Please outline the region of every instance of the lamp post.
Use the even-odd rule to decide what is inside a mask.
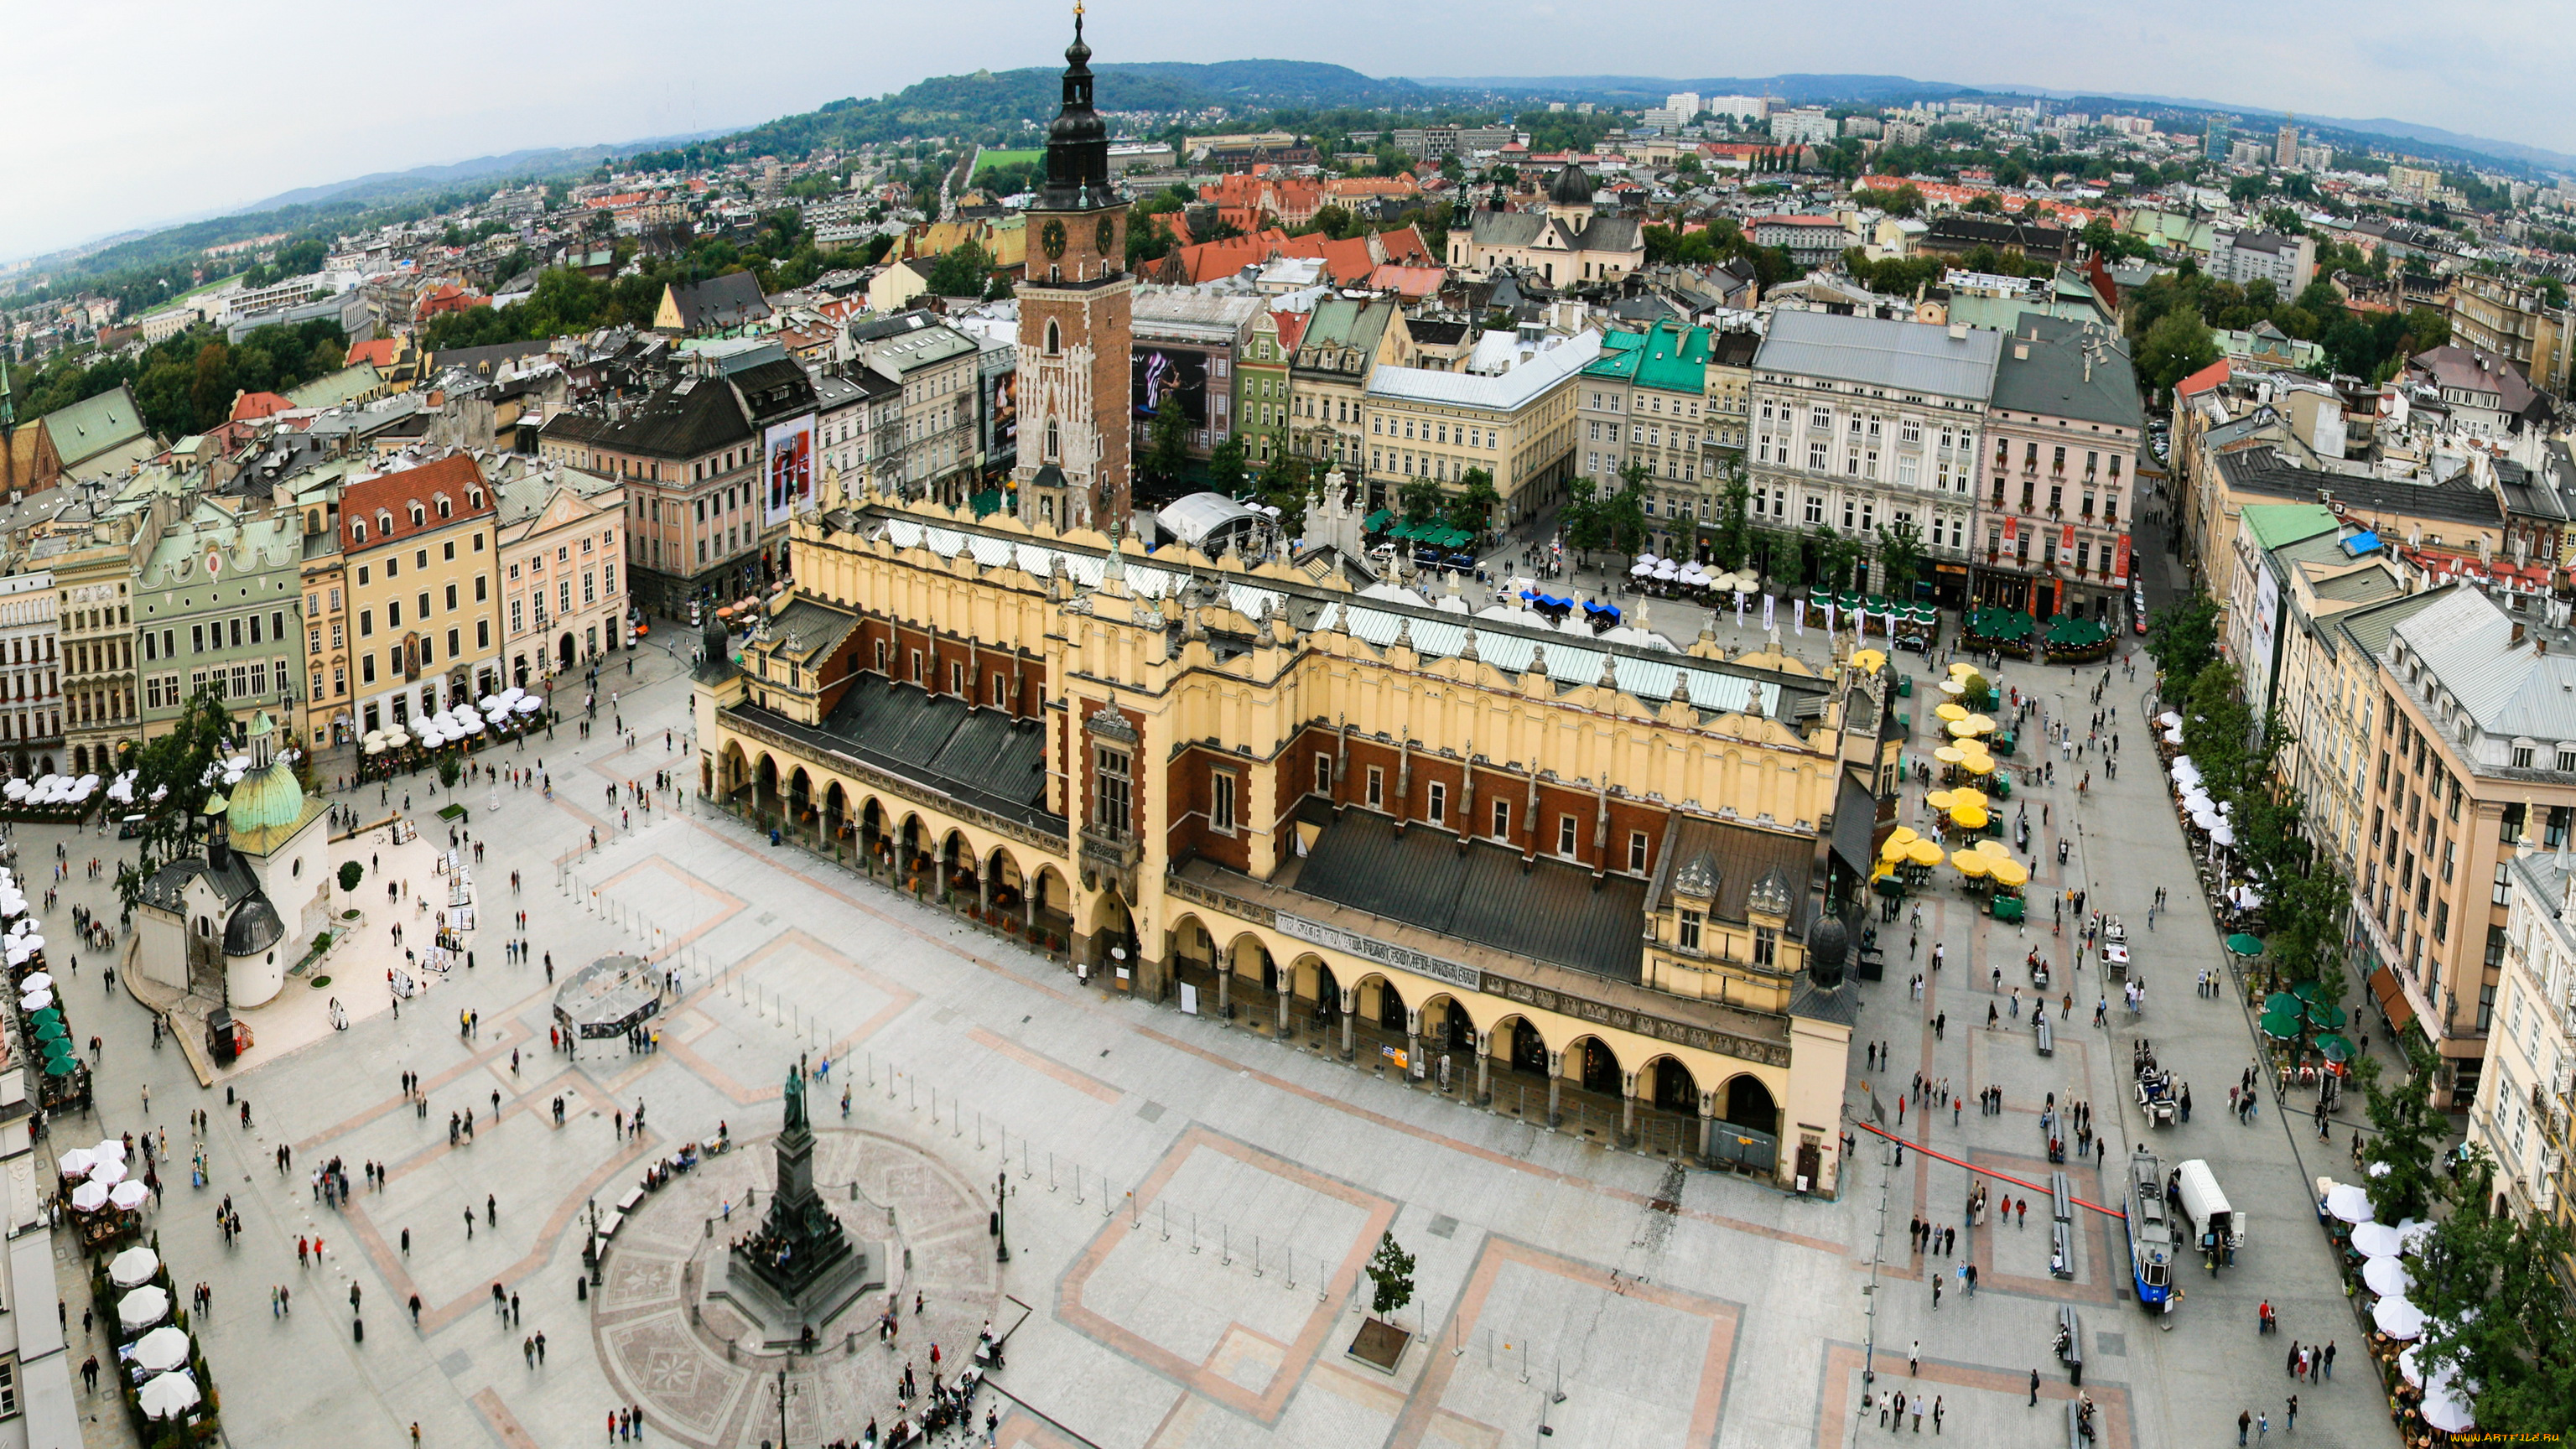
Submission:
[[[996,1263],[1008,1264],[1011,1257],[1007,1244],[1007,1202],[1012,1192],[1005,1169],[997,1175],[995,1220],[996,1252]]]
[[[788,1440],[787,1427],[787,1409],[789,1401],[801,1391],[800,1386],[790,1385],[787,1379],[787,1370],[783,1367],[776,1371],[775,1390],[779,1419],[778,1449],[787,1449]]]

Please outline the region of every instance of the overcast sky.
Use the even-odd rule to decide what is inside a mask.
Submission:
[[[1063,47],[1070,7],[1027,0],[952,0],[935,5],[769,0],[623,0],[618,6],[458,0],[435,6],[234,0],[224,6],[129,0],[53,6],[15,0],[5,9],[12,53],[84,57],[83,64],[14,66],[7,85],[18,127],[0,165],[0,260],[246,203],[290,189],[532,147],[610,143],[756,122],[849,95],[883,93],[930,75],[1053,63]],[[1998,0],[1839,0],[1832,25],[1788,24],[1770,0],[1308,0],[1292,9],[1173,0],[1100,0],[1089,33],[1101,60],[1306,59],[1342,63],[1375,75],[1663,74],[1680,77],[1851,71],[1976,84],[2145,92],[2356,118],[2386,116],[2576,153],[2576,110],[2562,101],[2576,46],[2564,9],[2532,0],[2453,0],[2437,6],[2382,0],[2131,0],[2042,6]]]

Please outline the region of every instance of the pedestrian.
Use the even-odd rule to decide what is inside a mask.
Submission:
[[[1918,1339],[1912,1341],[1909,1351],[1909,1376],[1919,1376],[1920,1343]]]
[[[2040,1373],[2034,1368],[2030,1373],[2028,1406],[2036,1406],[2040,1384]]]
[[[2285,1416],[2285,1432],[2294,1432],[2298,1406],[2298,1397],[2295,1393],[2288,1396]]]
[[[2332,1378],[2332,1371],[2336,1354],[2336,1345],[2331,1339],[2323,1351],[2322,1360],[2324,1379],[2330,1382]]]
[[[2241,1411],[2238,1422],[2239,1438],[2239,1446],[2247,1445],[2247,1437],[2252,1421],[2251,1411]]]
[[[2268,1413],[2258,1413],[2256,1417],[2256,1432],[2258,1445],[2268,1438]]]
[[[1942,1396],[1936,1394],[1933,1404],[1932,1416],[1936,1437],[1941,1434],[1944,1415],[1943,1400]]]

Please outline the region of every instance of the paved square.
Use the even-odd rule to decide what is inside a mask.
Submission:
[[[57,1125],[55,1141],[157,1125],[184,1157],[190,1107],[212,1113],[210,1187],[173,1186],[155,1224],[176,1277],[215,1288],[204,1339],[235,1444],[385,1444],[559,1446],[595,1440],[614,1405],[643,1403],[654,1441],[745,1449],[777,1434],[777,1360],[724,1354],[719,1316],[687,1313],[691,1267],[766,1188],[784,1071],[830,1062],[808,1091],[836,1213],[897,1224],[903,1334],[788,1363],[788,1441],[802,1447],[892,1423],[904,1364],[926,1379],[934,1340],[948,1374],[989,1313],[1010,1344],[993,1396],[1002,1443],[1037,1446],[1495,1446],[1535,1441],[1609,1446],[1850,1444],[1880,1427],[1861,1384],[1941,1395],[1944,1437],[1987,1446],[2061,1446],[2070,1385],[2049,1344],[2060,1306],[2081,1312],[2107,1446],[2184,1449],[2224,1442],[2240,1407],[2282,1412],[2278,1357],[2250,1329],[2258,1297],[2280,1307],[2285,1337],[2362,1342],[2305,1203],[2313,1148],[2269,1114],[2249,1128],[2210,1108],[2253,1050],[2241,1009],[2179,989],[2222,958],[2196,907],[2140,930],[2152,884],[2191,881],[2159,782],[2141,768],[2091,793],[2030,789],[2037,897],[2072,884],[2132,922],[2156,1011],[2098,1033],[2079,1021],[2042,1060],[2023,1020],[1984,1025],[2030,948],[2066,957],[2047,920],[1999,927],[1944,887],[1928,892],[1917,957],[1896,925],[1888,981],[1864,987],[1860,1039],[1887,1045],[1889,1065],[1852,1074],[1851,1114],[1889,1127],[1914,1075],[2005,1094],[2000,1116],[1906,1108],[1902,1136],[1990,1173],[2046,1183],[2040,1112],[2050,1093],[2095,1104],[2110,1166],[2066,1165],[2080,1196],[2111,1203],[2129,1146],[2207,1159],[2254,1221],[2245,1266],[2216,1279],[2191,1275],[2176,1313],[2150,1321],[2123,1294],[2124,1250],[2109,1219],[2080,1222],[2072,1281],[2049,1277],[2045,1221],[1963,1228],[1955,1257],[1912,1254],[1909,1219],[1959,1227],[1970,1174],[1923,1152],[1864,1148],[1832,1203],[1612,1149],[1350,1069],[1307,1050],[1084,986],[1046,958],[670,796],[623,831],[584,792],[696,764],[659,738],[686,729],[687,685],[654,650],[623,700],[640,747],[563,730],[507,763],[546,768],[559,789],[472,797],[484,903],[476,960],[413,1008],[256,1051],[207,1091],[124,994],[68,983],[107,1042],[96,1118]],[[551,1053],[544,954],[563,972],[612,951],[648,955],[679,978],[657,1053],[602,1040]],[[1418,1257],[1415,1300],[1395,1317],[1418,1336],[1392,1377],[1344,1357],[1367,1306],[1362,1265],[1384,1229]],[[581,1280],[581,1243],[654,1160],[722,1125],[745,1148],[675,1181],[618,1231],[597,1292]],[[2130,1039],[2143,1031],[2201,1097],[2198,1121],[2148,1133],[2121,1099]],[[2303,1432],[2355,1446],[2394,1442],[2367,1378],[2302,1390]],[[314,1200],[309,1173],[328,1159],[384,1164],[386,1183],[335,1211]],[[2063,711],[2093,683],[2022,666],[2003,673]],[[1975,1261],[1984,1289],[1932,1305],[1928,1274]],[[534,962],[502,961],[502,923],[524,908]],[[1904,983],[1938,941],[1951,963],[1915,1002]],[[229,1194],[247,1231],[228,1247],[213,1229],[213,1207]],[[106,906],[105,884],[71,880],[59,905]],[[521,1296],[517,1322],[492,1313],[492,1283]],[[402,1071],[422,1076],[427,1114],[401,1099]],[[449,1145],[447,1117],[471,1109],[475,1138]],[[21,850],[48,853],[61,832],[21,829]],[[988,1226],[1004,1212],[1011,1261],[997,1264]],[[297,1267],[296,1237],[325,1240],[318,1266]],[[291,1316],[260,1314],[277,1284],[293,1290]],[[2112,694],[2133,718],[2144,686],[2120,678]]]

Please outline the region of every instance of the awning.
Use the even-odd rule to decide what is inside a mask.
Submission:
[[[2393,1028],[2401,1031],[2413,1021],[2416,1013],[2404,992],[2402,984],[2391,967],[2383,965],[2372,973],[2369,984],[2382,1012]]]
[[[1832,845],[1833,855],[1858,876],[1864,879],[1871,873],[1875,856],[1876,802],[1869,789],[1846,774],[1842,779],[1835,809]]]

